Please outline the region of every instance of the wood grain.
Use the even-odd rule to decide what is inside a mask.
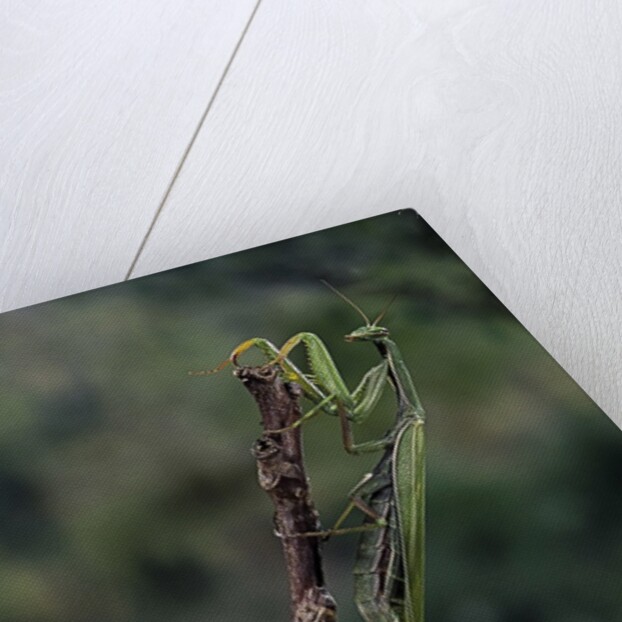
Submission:
[[[159,0],[88,2],[69,1],[3,4],[0,22],[0,261],[0,310],[6,310],[123,280],[130,265],[255,5],[254,0],[184,0],[178,3]]]
[[[614,0],[551,0],[542,3],[462,0],[384,3],[377,0],[305,3],[300,0],[265,0],[132,274],[138,276],[395,209],[414,206],[617,423],[622,426],[621,234],[620,143],[622,139],[620,9]]]

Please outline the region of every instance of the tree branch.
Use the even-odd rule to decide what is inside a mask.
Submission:
[[[275,508],[274,522],[283,546],[290,589],[292,618],[293,622],[336,622],[336,603],[325,587],[321,562],[319,537],[296,537],[296,534],[321,530],[319,518],[312,501],[304,468],[300,427],[278,434],[266,434],[267,431],[288,427],[301,417],[299,402],[302,393],[297,385],[283,382],[275,366],[239,368],[234,374],[241,380],[257,402],[261,415],[264,434],[254,445],[253,453],[257,461],[259,483],[271,499]]]

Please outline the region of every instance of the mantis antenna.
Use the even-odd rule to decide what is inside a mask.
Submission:
[[[375,326],[381,321],[386,314],[393,303],[396,299],[398,295],[399,294],[395,294],[389,301],[382,311],[381,312],[373,322],[372,325]]]
[[[357,311],[363,318],[368,326],[371,325],[369,319],[366,315],[355,303],[342,293],[333,286],[327,281],[323,279],[319,280],[343,300]]]
[[[327,281],[323,279],[320,279],[321,282],[348,304],[352,307],[362,316],[365,321],[367,326],[376,326],[383,318],[397,297],[397,294],[394,295],[373,322],[371,322],[364,312],[356,304]]]

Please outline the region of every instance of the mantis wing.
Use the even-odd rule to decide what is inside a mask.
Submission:
[[[425,513],[425,448],[424,419],[414,418],[406,421],[398,432],[394,448],[393,463],[393,476],[401,553],[404,566],[405,592],[404,622],[424,622],[424,587],[425,531],[424,527]]]

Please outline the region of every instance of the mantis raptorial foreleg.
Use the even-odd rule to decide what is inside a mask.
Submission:
[[[387,366],[384,361],[366,372],[356,389],[351,393],[353,407],[349,409],[340,399],[338,395],[334,394],[328,395],[315,405],[298,420],[289,427],[273,431],[274,433],[281,432],[298,427],[316,415],[325,412],[339,415],[343,412],[346,419],[360,422],[366,418],[376,405],[382,393],[382,390],[387,379]],[[346,437],[344,433],[344,447],[351,453],[358,453],[358,446],[353,446],[351,430],[347,436],[349,444],[345,444]],[[317,384],[322,380],[315,374],[313,378]]]
[[[386,360],[372,368],[365,374],[354,391],[350,392],[347,386],[322,340],[317,335],[307,332],[301,332],[288,339],[279,351],[276,361],[280,364],[289,360],[288,356],[297,345],[302,344],[305,348],[309,365],[317,387],[328,395],[334,396],[334,400],[337,409],[343,408],[346,412],[348,418],[358,423],[366,419],[380,399],[387,377],[387,364]]]
[[[273,363],[279,365],[286,381],[298,383],[304,394],[314,405],[303,417],[287,428],[270,431],[276,433],[297,427],[322,412],[333,415],[343,415],[348,419],[358,423],[366,419],[379,401],[387,380],[387,360],[383,361],[366,372],[354,391],[350,392],[325,346],[317,335],[310,333],[299,333],[288,340],[280,350],[269,341],[262,338],[255,338],[244,341],[234,349],[229,358],[211,372],[200,372],[200,375],[220,371],[230,363],[237,366],[240,356],[253,347],[258,349],[268,360],[267,364]],[[300,342],[306,347],[310,373],[303,373],[288,357],[289,352]],[[345,447],[349,452],[354,446],[351,442]]]

